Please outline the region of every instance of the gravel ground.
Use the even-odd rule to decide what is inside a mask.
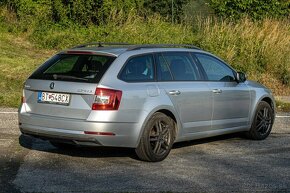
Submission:
[[[175,144],[168,158],[162,162],[156,163],[148,163],[137,160],[132,149],[118,148],[105,148],[101,147],[91,148],[73,148],[65,150],[58,150],[46,141],[38,140],[21,136],[17,124],[17,113],[0,114],[0,192],[164,192],[168,191],[173,192],[254,192],[258,191],[275,192],[290,192],[290,117],[277,118],[271,135],[265,141],[253,141],[242,138],[237,135],[229,135]],[[15,111],[15,109],[0,109],[7,112]],[[279,113],[280,116],[288,116],[290,113]]]

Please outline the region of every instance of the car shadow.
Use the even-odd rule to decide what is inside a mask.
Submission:
[[[95,147],[87,146],[79,146],[73,145],[62,148],[58,148],[52,145],[49,141],[36,138],[25,135],[21,135],[19,138],[19,144],[23,147],[32,150],[67,155],[75,157],[95,158],[118,157],[128,157],[133,159],[138,160],[138,159],[133,148],[113,147],[105,147],[93,146]],[[236,134],[231,134],[213,137],[207,138],[188,141],[175,143],[173,146],[173,149],[177,149],[196,145],[209,143],[212,142],[232,139],[235,138],[241,138],[241,134],[235,133]]]
[[[236,138],[241,139],[245,139],[243,133],[231,133],[233,134],[228,134],[217,136],[211,137],[200,139],[186,141],[182,142],[178,142],[173,145],[173,149],[177,149],[186,147],[191,146],[203,144],[205,144],[218,141],[228,140]]]
[[[49,141],[31,137],[25,135],[21,135],[19,138],[19,144],[23,147],[32,150],[59,154],[72,156],[75,157],[97,158],[116,157],[129,157],[133,159],[137,159],[137,156],[135,154],[134,149],[130,148],[117,147],[113,147],[83,146],[72,145],[66,146],[62,148],[58,148],[52,145]]]

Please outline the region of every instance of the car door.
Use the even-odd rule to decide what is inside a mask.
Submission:
[[[250,95],[249,89],[245,83],[237,83],[235,76],[235,72],[227,65],[223,62],[217,58],[211,55],[200,53],[194,53],[200,63],[208,80],[209,86],[213,96],[213,105],[212,128],[214,130],[218,129],[233,128],[238,128],[247,126],[249,122]]]
[[[182,123],[183,131],[183,135],[204,131],[211,130],[212,101],[211,97],[212,95],[206,81],[202,81],[202,74],[199,73],[198,67],[194,64],[190,53],[184,52],[167,52],[156,54],[157,71],[158,83],[159,88],[164,90],[171,100],[177,112]]]

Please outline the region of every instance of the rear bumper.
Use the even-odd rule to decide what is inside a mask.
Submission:
[[[133,148],[137,147],[139,136],[141,130],[141,126],[137,123],[132,123],[92,122],[84,120],[78,119],[73,119],[45,116],[21,112],[19,115],[19,127],[22,133],[28,135],[41,138],[52,140],[54,139],[59,141],[63,140],[63,142],[70,142],[81,145],[100,146],[128,147],[132,147]],[[98,132],[108,132],[116,134],[111,136],[105,135],[101,135],[85,134],[85,131]]]

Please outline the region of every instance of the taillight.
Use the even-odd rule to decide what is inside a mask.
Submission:
[[[122,91],[118,90],[109,89],[103,88],[97,88],[95,94],[95,100],[92,106],[92,110],[118,110],[121,100],[122,95]]]

